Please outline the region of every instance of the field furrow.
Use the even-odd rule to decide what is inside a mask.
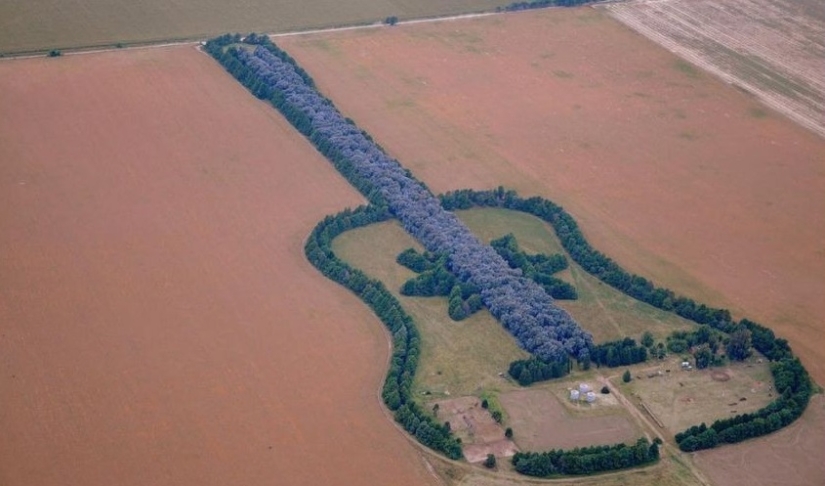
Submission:
[[[799,5],[782,0],[737,0],[721,4],[709,1],[664,0],[608,4],[604,7],[619,21],[691,62],[728,82],[754,94],[767,105],[815,132],[825,136],[825,24],[821,17],[801,12]],[[825,9],[812,3],[811,9]]]

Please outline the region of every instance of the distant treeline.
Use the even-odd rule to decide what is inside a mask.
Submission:
[[[577,448],[570,450],[553,450],[541,453],[531,452],[518,452],[512,457],[512,462],[517,472],[527,475],[539,477],[550,477],[560,475],[583,475],[642,466],[657,461],[660,455],[657,442],[650,443],[646,438],[639,438],[635,445],[630,446],[623,444]]]
[[[420,337],[413,320],[397,300],[380,281],[370,278],[361,271],[350,266],[337,257],[331,249],[331,242],[335,237],[348,230],[387,220],[393,218],[386,209],[373,206],[368,206],[342,212],[324,219],[311,233],[305,245],[305,253],[310,262],[328,278],[348,288],[369,306],[390,331],[393,345],[390,365],[382,391],[382,397],[388,408],[394,412],[395,419],[412,435],[423,444],[453,459],[462,458],[461,446],[458,439],[453,436],[448,426],[438,423],[433,416],[423,410],[412,398],[412,386],[420,353]]]
[[[531,1],[514,2],[502,7],[498,7],[496,11],[515,11],[553,7],[573,7],[595,2],[599,0],[535,0]]]
[[[717,421],[709,428],[703,425],[692,427],[675,436],[682,450],[696,450],[714,447],[720,443],[731,443],[767,434],[787,425],[800,416],[807,406],[812,392],[812,386],[808,373],[792,352],[786,340],[779,338],[767,327],[746,319],[735,322],[728,310],[709,307],[662,287],[658,287],[643,277],[627,272],[611,259],[591,246],[572,217],[558,205],[539,197],[522,199],[514,192],[500,187],[489,191],[459,190],[440,196],[445,208],[451,210],[468,209],[474,207],[493,207],[504,208],[533,214],[551,225],[566,251],[583,269],[603,282],[636,299],[729,335],[728,351],[734,351],[733,359],[741,359],[749,347],[738,346],[743,341],[750,340],[752,347],[771,361],[771,370],[779,398],[759,411]],[[696,334],[685,335],[685,339],[701,339],[706,337],[709,345],[713,342],[712,333],[707,334],[700,329]]]

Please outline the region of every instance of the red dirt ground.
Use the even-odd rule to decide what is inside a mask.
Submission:
[[[786,429],[767,437],[708,452],[695,453],[696,462],[715,484],[735,486],[808,486],[825,484],[825,463],[822,459],[825,448],[825,397],[820,395],[813,398],[806,414],[797,422]]]
[[[307,69],[336,104],[436,192],[465,187],[490,188],[501,184],[519,190],[523,195],[540,194],[564,205],[578,220],[592,243],[631,270],[703,301],[722,306],[771,326],[790,342],[819,382],[825,379],[825,140],[764,108],[747,95],[699,71],[596,10],[587,8],[523,12],[472,20],[284,38],[277,40]]]
[[[307,234],[321,217],[363,200],[274,110],[253,98],[207,56],[187,47],[0,62],[0,417],[0,485],[293,485],[436,484],[416,450],[388,420],[376,395],[384,376],[388,342],[379,321],[350,293],[323,278],[304,258],[302,248]]]

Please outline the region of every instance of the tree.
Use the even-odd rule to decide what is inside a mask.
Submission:
[[[605,385],[601,389],[601,393],[604,394],[609,394],[610,392],[609,387]]]
[[[501,423],[502,419],[503,419],[502,412],[498,410],[496,410],[491,413],[492,417],[497,423]]]
[[[624,383],[628,383],[630,382],[632,378],[631,373],[629,370],[626,370],[622,376],[622,379]]]
[[[489,403],[487,399],[485,398],[486,399],[482,399],[481,403],[481,407],[485,409],[488,409],[489,405]]]
[[[397,24],[399,20],[397,16],[390,16],[385,19],[384,23],[388,25],[393,26]]]
[[[505,431],[505,436],[507,439],[511,439],[513,436],[513,432],[512,428],[508,427],[507,427]]]
[[[642,335],[641,340],[641,344],[646,347],[648,348],[652,347],[654,343],[654,339],[652,333],[648,332],[650,331],[645,331]]]
[[[697,369],[702,369],[706,368],[711,365],[713,359],[713,355],[708,345],[703,345],[698,348],[694,354],[695,362]]]
[[[54,50],[50,50],[48,54],[49,57],[58,57],[62,55],[62,53],[61,51],[57,49],[52,49]]]
[[[496,457],[492,454],[488,454],[484,462],[484,466],[490,469],[491,469],[495,468],[496,464]]]
[[[738,326],[731,334],[726,349],[727,353],[731,360],[742,361],[751,355],[751,332],[744,326]]]

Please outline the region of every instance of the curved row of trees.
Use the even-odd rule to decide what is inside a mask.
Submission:
[[[567,359],[568,353],[580,358],[586,353],[592,337],[580,328],[568,313],[556,305],[542,287],[512,268],[489,246],[480,242],[454,214],[444,209],[435,196],[396,161],[390,158],[369,136],[338,112],[333,103],[318,92],[309,76],[298,68],[294,60],[278,48],[265,36],[248,36],[244,39],[229,35],[210,40],[205,47],[223,66],[257,96],[268,100],[335,165],[338,170],[374,204],[384,207],[400,221],[405,230],[419,241],[428,252],[447,255],[448,268],[461,282],[471,284],[479,289],[483,303],[526,350],[547,361]]]
[[[305,253],[310,262],[327,277],[352,291],[371,308],[392,334],[392,352],[390,365],[382,390],[382,398],[388,408],[394,412],[395,419],[412,435],[423,444],[453,459],[462,458],[461,443],[452,434],[448,426],[439,423],[412,399],[412,386],[417,367],[420,351],[420,337],[414,322],[398,301],[380,281],[370,278],[361,271],[350,266],[337,257],[331,249],[331,242],[335,237],[348,230],[391,219],[391,215],[384,209],[373,206],[368,206],[342,212],[326,218],[314,228],[305,245]]]
[[[463,190],[451,192],[441,196],[442,204],[448,210],[467,209],[477,206],[505,208],[530,213],[549,223],[559,238],[563,247],[584,270],[620,291],[653,306],[725,333],[729,336],[728,344],[741,342],[745,337],[749,337],[752,347],[771,361],[771,370],[779,398],[756,412],[717,421],[709,428],[704,423],[677,434],[676,439],[681,449],[688,451],[710,448],[722,443],[732,443],[767,434],[789,424],[804,412],[813,390],[808,373],[793,354],[786,340],[779,338],[767,327],[746,319],[735,322],[728,310],[709,307],[686,297],[677,295],[671,290],[656,286],[645,278],[628,272],[607,256],[590,246],[574,219],[558,205],[539,197],[522,199],[514,192],[501,187],[490,191]],[[735,348],[734,353],[746,353],[748,348],[741,346]],[[695,336],[707,334],[700,329]],[[713,334],[707,333],[709,341]]]

